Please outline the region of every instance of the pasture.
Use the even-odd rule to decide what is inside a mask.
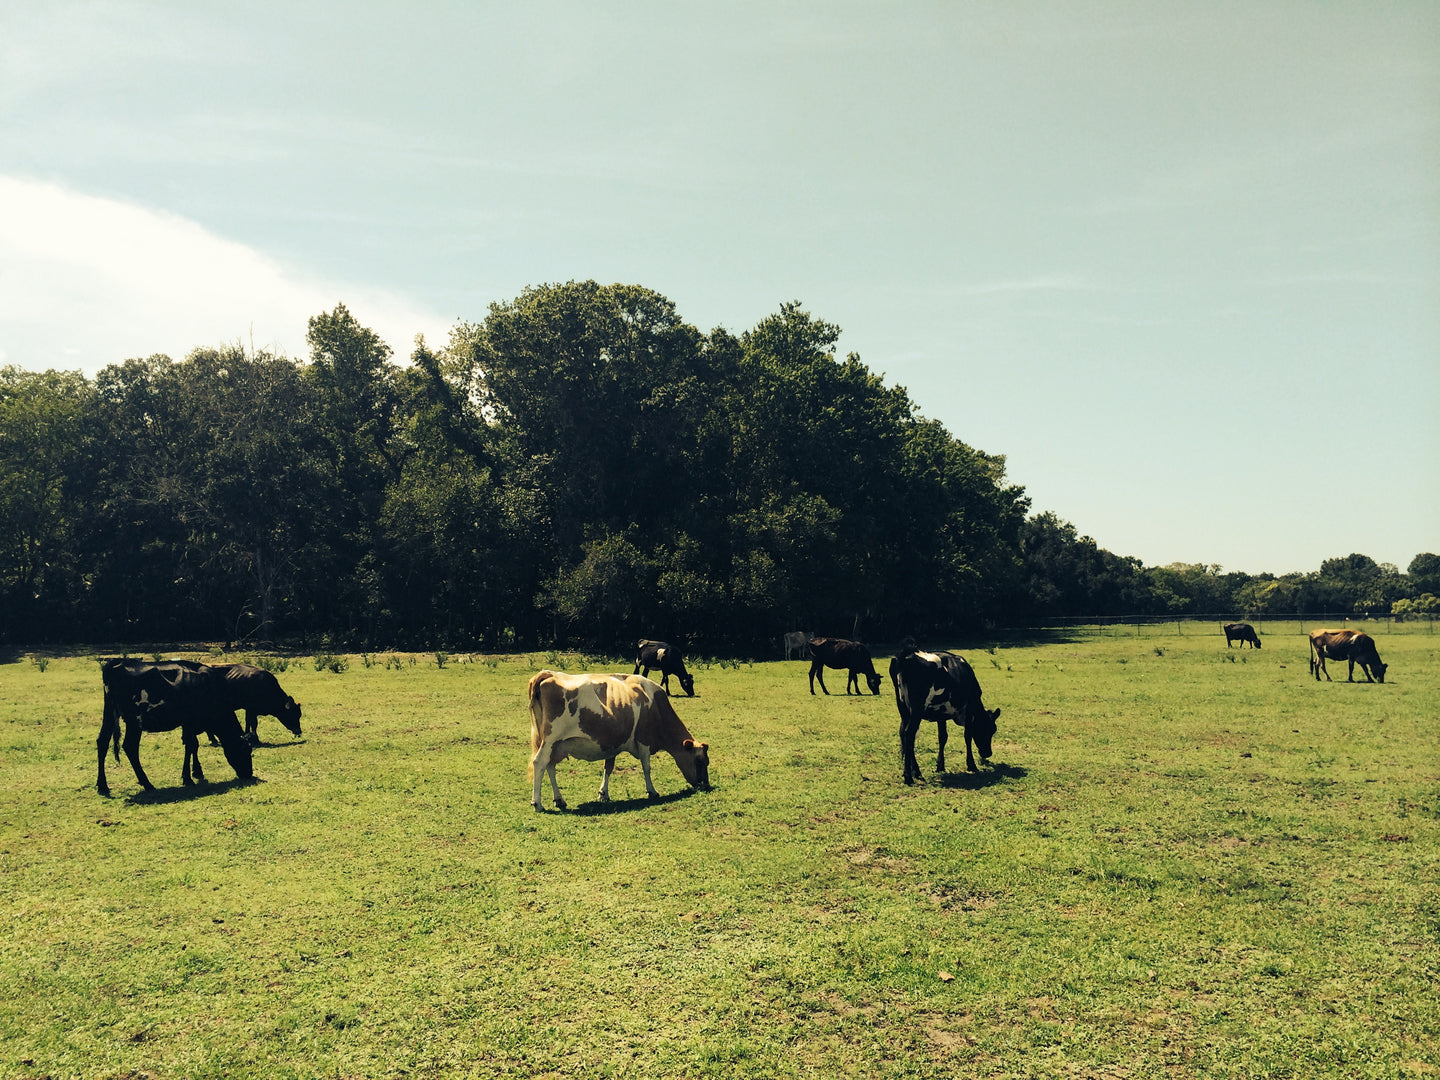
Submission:
[[[304,707],[302,739],[263,717],[253,786],[238,786],[218,750],[201,746],[210,784],[183,790],[179,734],[145,735],[141,757],[159,791],[142,794],[126,761],[109,764],[112,800],[93,789],[102,692],[94,659],[62,655],[0,664],[0,1077],[24,1077],[1072,1077],[1412,1077],[1440,1073],[1440,750],[1440,639],[1429,633],[1378,633],[1386,685],[1311,680],[1303,633],[1267,623],[1263,651],[1227,651],[1221,633],[1100,632],[965,650],[999,719],[993,769],[935,777],[933,723],[918,738],[924,786],[901,784],[894,696],[809,696],[805,661],[691,667],[698,697],[673,699],[690,730],[711,744],[711,793],[689,793],[668,756],[653,763],[660,800],[646,800],[636,760],[620,758],[607,806],[595,801],[601,765],[567,760],[558,771],[571,811],[538,814],[529,806],[526,682],[545,655],[364,667],[355,656],[342,674],[294,661],[278,678]]]

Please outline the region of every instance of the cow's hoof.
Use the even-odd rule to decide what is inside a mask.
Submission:
[[[107,798],[111,797],[111,792],[108,786],[101,785],[97,787],[98,794],[103,797]]]

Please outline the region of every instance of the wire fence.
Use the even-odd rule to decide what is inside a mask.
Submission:
[[[1312,612],[1268,615],[1220,614],[1169,616],[1089,616],[1052,618],[1013,630],[1060,632],[1083,636],[1153,636],[1168,635],[1193,636],[1223,636],[1223,624],[1243,621],[1252,626],[1258,635],[1308,635],[1310,631],[1321,628],[1356,629],[1371,634],[1434,634],[1436,618],[1433,614],[1410,615],[1404,618],[1389,615],[1357,616],[1353,613]]]

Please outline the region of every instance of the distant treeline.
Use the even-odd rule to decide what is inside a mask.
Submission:
[[[790,628],[881,639],[1070,615],[1391,610],[1397,602],[1423,608],[1440,589],[1440,556],[1419,554],[1404,573],[1358,554],[1327,560],[1317,573],[1249,576],[1200,565],[1153,567],[1107,552],[1050,512],[1033,515],[1023,488],[1006,482],[1004,457],[976,450],[919,413],[903,387],[887,386],[854,355],[836,358],[837,328],[788,303],[741,336],[686,325],[668,300],[641,287],[578,282],[529,289],[476,324],[460,323],[443,350],[418,343],[407,365],[342,306],[309,321],[308,363],[234,346],[111,364],[91,380],[78,373],[0,368],[0,642],[209,640],[252,643],[291,640],[377,647],[628,646],[639,636],[667,637],[709,650],[758,650]]]

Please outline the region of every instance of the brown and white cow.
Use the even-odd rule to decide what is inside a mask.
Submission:
[[[638,675],[574,675],[542,670],[528,681],[532,755],[530,766],[535,810],[542,810],[542,776],[548,771],[556,808],[567,807],[556,782],[556,764],[567,757],[606,762],[599,797],[608,802],[608,786],[616,757],[622,750],[640,759],[647,792],[652,799],[659,796],[650,776],[650,756],[658,751],[671,754],[689,785],[708,791],[708,744],[694,740],[674,710],[667,692],[656,682]]]
[[[1354,665],[1359,662],[1367,681],[1383,683],[1387,667],[1380,659],[1373,639],[1361,631],[1346,629],[1333,630],[1319,629],[1310,632],[1310,670],[1317,682],[1323,672],[1327,681],[1331,681],[1325,665],[1326,658],[1341,661],[1348,661],[1348,681],[1353,682]]]

